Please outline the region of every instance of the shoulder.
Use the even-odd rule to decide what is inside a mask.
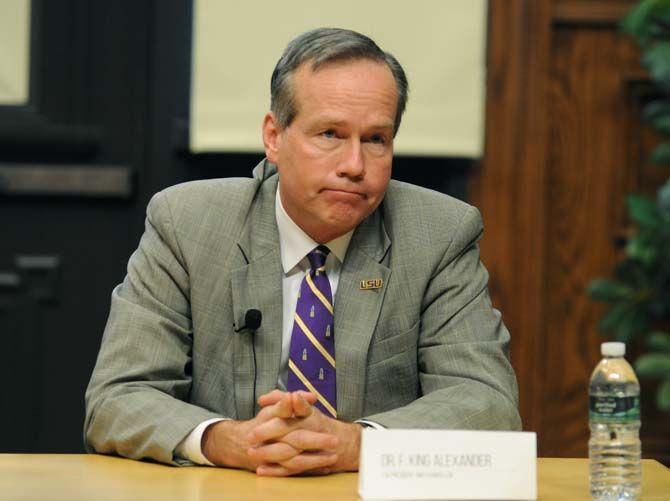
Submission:
[[[149,207],[158,206],[168,209],[173,215],[192,212],[201,213],[211,211],[221,212],[227,210],[233,210],[239,207],[248,207],[259,187],[259,181],[252,178],[223,178],[217,179],[193,181],[179,184],[169,187],[155,194],[150,202]]]
[[[234,234],[243,224],[260,185],[259,180],[252,178],[227,178],[196,181],[174,185],[159,192],[152,197],[147,210],[147,217],[157,223],[167,223],[180,233],[193,234],[215,230]]]
[[[258,180],[253,178],[222,178],[217,179],[193,181],[179,184],[169,187],[156,194],[155,197],[162,198],[172,207],[178,208],[185,206],[201,206],[205,207],[211,204],[218,206],[236,206],[254,197],[259,185]]]
[[[407,183],[391,180],[383,204],[384,225],[391,239],[396,244],[402,242],[408,245],[433,248],[444,251],[455,243],[460,247],[479,238],[483,229],[480,213],[474,206],[448,195]]]

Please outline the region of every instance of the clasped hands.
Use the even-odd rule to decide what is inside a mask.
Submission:
[[[227,420],[215,423],[206,429],[202,439],[203,454],[215,465],[247,469],[264,476],[285,476],[301,474],[324,474],[346,471],[354,471],[358,469],[361,429],[360,425],[336,420],[325,415],[315,406],[316,396],[306,391],[286,392],[275,390],[258,398],[261,409],[253,419],[242,421]]]

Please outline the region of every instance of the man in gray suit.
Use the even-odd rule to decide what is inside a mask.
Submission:
[[[86,397],[85,441],[89,450],[176,464],[200,463],[249,469],[265,476],[357,470],[362,427],[393,428],[519,429],[516,379],[508,359],[509,335],[489,300],[486,271],[479,260],[477,242],[483,230],[478,210],[450,197],[390,179],[394,140],[407,100],[407,80],[398,61],[365,36],[347,30],[320,29],[303,34],[289,44],[274,70],[271,83],[271,110],[263,121],[263,137],[267,159],[256,167],[252,178],[195,182],[176,186],[155,195],[148,207],[146,229],[136,252],[131,256],[125,281],[113,291],[110,315]]]

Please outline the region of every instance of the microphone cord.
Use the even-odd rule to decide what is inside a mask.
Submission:
[[[253,358],[254,371],[253,388],[252,412],[252,417],[255,416],[256,400],[256,395],[257,373],[256,355],[255,348],[255,331],[251,331],[251,339]]]
[[[257,363],[255,347],[255,337],[256,331],[260,328],[262,321],[262,314],[260,310],[256,309],[248,309],[245,314],[245,320],[243,326],[236,330],[233,324],[234,332],[239,333],[245,330],[248,331],[251,336],[251,344],[252,348],[254,373],[252,395],[252,416],[255,416],[256,400],[257,372]]]

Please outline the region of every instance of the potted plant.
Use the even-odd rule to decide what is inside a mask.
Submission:
[[[618,341],[634,342],[643,352],[634,362],[639,377],[659,379],[655,397],[657,407],[663,411],[670,411],[670,175],[658,189],[654,198],[633,194],[627,197],[628,213],[635,229],[625,246],[625,257],[616,267],[613,278],[593,280],[588,289],[590,297],[608,304],[608,308],[600,323],[600,328]],[[659,134],[660,140],[650,155],[651,162],[659,168],[666,168],[670,174],[670,0],[640,0],[622,22],[622,29],[635,38],[641,49],[643,64],[648,71],[652,87],[649,102],[644,106],[642,116]]]

